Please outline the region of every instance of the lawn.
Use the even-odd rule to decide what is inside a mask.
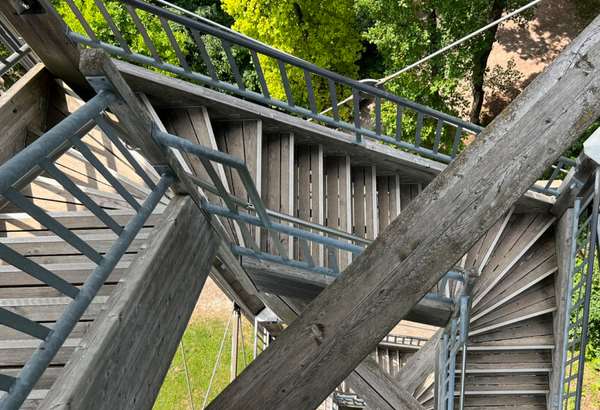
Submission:
[[[224,332],[226,321],[220,318],[197,318],[188,325],[183,338],[183,342],[195,409],[201,409],[206,393]],[[153,410],[185,410],[192,409],[188,394],[184,365],[180,346],[177,351],[155,404]],[[208,403],[229,384],[230,376],[231,350],[231,325],[224,343],[222,354],[208,398]],[[252,329],[249,323],[243,320],[243,332],[245,344],[246,364],[252,360]],[[244,359],[240,342],[240,356],[238,362],[238,374],[245,366]]]

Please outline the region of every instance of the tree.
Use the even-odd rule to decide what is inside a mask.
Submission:
[[[525,0],[356,0],[357,13],[366,26],[364,38],[375,44],[384,58],[385,74],[393,72],[441,48],[445,45],[495,20],[504,13],[526,4]],[[460,94],[460,86],[468,78],[472,93],[470,120],[479,124],[484,94],[483,88],[488,58],[495,40],[496,29],[494,28],[458,47],[402,75],[387,86],[390,91],[433,107],[456,114],[465,109],[470,103]]]
[[[360,35],[356,23],[352,0],[341,0],[334,2],[324,2],[316,0],[223,0],[223,8],[235,21],[232,28],[285,52],[341,74],[356,78],[358,71],[358,62],[362,48]],[[273,59],[260,55],[260,60],[271,95],[284,101],[285,95],[278,66]],[[296,100],[303,103],[307,102],[307,94],[303,71],[287,67],[291,87]],[[318,108],[323,108],[328,105],[327,83],[320,78],[313,76],[313,86],[315,90]]]
[[[152,55],[123,3],[115,0],[103,0],[105,5],[115,24],[125,39],[132,51],[151,57]],[[163,62],[179,66],[180,62],[158,18],[151,14],[137,9],[138,15]],[[86,0],[75,0],[74,2],[99,39],[107,43],[120,46],[113,33],[94,2]],[[171,0],[175,4],[194,12],[213,21],[228,27],[234,22],[231,17],[222,10],[220,0]],[[181,25],[171,22],[170,27],[189,64],[193,70],[208,75],[208,71],[200,55],[197,47],[192,37],[186,28]],[[202,38],[218,77],[222,81],[231,83],[235,81],[220,40],[213,36],[203,35]],[[247,50],[234,47],[232,53],[248,88],[258,91],[258,81]],[[82,26],[66,2],[59,0],[53,0],[54,6],[70,28],[79,33],[86,33]]]

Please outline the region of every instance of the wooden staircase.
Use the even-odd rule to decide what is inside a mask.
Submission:
[[[373,137],[358,121],[354,133],[322,126],[279,111],[122,62],[116,62],[113,75],[126,77],[122,84],[139,93],[155,125],[192,142],[243,160],[263,201],[275,220],[362,246],[377,238],[446,166],[440,162],[420,157],[373,140],[359,141],[366,135]],[[554,201],[529,191],[506,216],[500,219],[457,264],[475,276],[467,352],[465,407],[474,409],[545,408],[555,357],[555,316],[557,309],[555,281],[558,266],[553,228],[555,217],[549,212]],[[332,273],[339,274],[353,262],[353,253],[278,233],[281,244],[258,227],[250,227],[248,236],[239,222],[217,216],[226,241],[212,268],[217,282],[250,318],[271,305],[289,324],[299,313],[293,306],[304,306],[333,281]],[[80,150],[70,149],[62,154],[55,164],[79,190],[91,198],[122,227],[135,214],[130,200],[143,201],[151,191],[120,149],[96,130],[87,130],[84,142],[111,174],[98,174]],[[0,242],[78,287],[93,265],[65,241],[15,207],[4,207],[0,216]],[[169,202],[169,193],[164,198],[110,276],[27,400],[25,408],[36,408],[71,357],[140,252],[144,249]],[[96,253],[105,253],[117,236],[49,174],[40,174],[18,188],[29,199],[87,242]],[[0,267],[0,306],[51,328],[68,300],[52,289],[4,262]],[[49,104],[35,107],[45,115],[44,121],[34,118],[30,92],[25,91],[11,101],[17,111],[0,113],[13,122],[7,128],[13,139],[8,152],[0,151],[2,162],[73,111],[81,103],[63,88],[59,100],[49,98]],[[0,328],[0,369],[6,375],[16,375],[40,341],[4,327]],[[436,305],[425,296],[405,317],[423,323],[444,327],[452,312],[452,307]],[[255,247],[264,254],[272,254],[282,246],[290,259],[321,268],[329,275],[287,266],[284,270],[279,262],[241,254],[229,255],[237,249]],[[217,164],[216,173],[230,195],[245,203],[251,198],[246,185],[233,170]],[[402,363],[407,356],[382,344],[374,354],[391,377],[402,377]],[[199,159],[183,152],[180,164],[196,180],[206,179],[207,171]],[[434,408],[433,379],[429,377],[412,393],[425,408]],[[463,134],[463,122],[417,111],[417,121],[436,119],[438,144],[445,121],[457,128],[457,139]],[[127,150],[156,181],[157,173],[137,152]],[[41,88],[53,81],[48,74],[27,79]],[[203,193],[209,201],[222,206],[223,201],[208,190]],[[77,72],[73,82],[84,79],[69,60],[67,70]],[[134,93],[129,93],[125,106],[135,99]],[[152,131],[138,138],[152,140]],[[456,387],[463,375],[458,366]],[[115,189],[116,180],[127,192]],[[286,214],[288,219],[279,218],[276,214]],[[252,215],[256,209],[242,211]]]
[[[556,310],[554,280],[558,269],[553,229],[554,217],[543,214],[516,214],[511,212],[496,225],[465,257],[466,266],[478,273],[474,288],[468,342],[465,393],[465,408],[505,409],[509,408],[538,409],[546,408],[546,397],[549,392],[549,378],[551,372],[554,346],[553,315]],[[456,387],[460,386],[460,364],[457,368]],[[457,364],[462,360],[459,352]]]

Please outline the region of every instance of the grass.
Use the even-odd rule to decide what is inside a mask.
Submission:
[[[220,318],[201,318],[189,324],[183,336],[183,342],[195,409],[201,409],[215,363],[227,321]],[[189,399],[185,374],[185,370],[180,346],[177,351],[154,406],[154,410],[185,410],[192,409]],[[223,349],[220,362],[210,391],[208,403],[229,384],[230,376],[231,350],[231,325],[230,325]],[[252,333],[250,324],[243,320],[243,332],[245,344],[246,362],[243,357],[241,343],[239,348],[238,373],[252,360]]]
[[[600,409],[600,358],[596,358],[585,363],[584,384],[582,402],[582,409],[587,410],[593,410]]]

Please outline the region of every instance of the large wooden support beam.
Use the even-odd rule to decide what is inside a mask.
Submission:
[[[394,378],[397,380],[399,387],[414,395],[416,391],[427,378],[431,374],[435,371],[436,355],[438,346],[444,329],[439,329],[421,349],[410,356],[405,364]]]
[[[55,76],[63,80],[79,94],[83,99],[93,95],[92,91],[85,80],[84,76],[78,71],[80,47],[66,36],[67,28],[61,18],[55,14],[54,10],[48,11],[24,13],[16,7],[17,1],[6,1],[0,1],[0,11],[18,32],[38,56],[50,72]]]
[[[369,356],[347,377],[346,381],[350,388],[355,391],[366,401],[368,410],[395,410],[399,409],[414,410],[422,410],[424,409],[416,399],[404,389],[399,387],[398,383],[389,376],[373,358]]]
[[[210,409],[311,409],[316,407],[372,350],[412,308],[425,294],[527,190],[600,114],[600,16],[590,25],[470,146],[415,199],[345,271],[343,275],[317,297],[291,326],[231,384],[209,405]]]
[[[556,252],[558,264],[558,272],[555,278],[555,298],[557,306],[553,319],[554,345],[554,350],[552,359],[552,372],[550,376],[550,386],[548,398],[548,410],[555,410],[561,409],[561,404],[559,401],[559,394],[562,387],[560,383],[560,374],[563,361],[563,351],[564,345],[569,342],[564,337],[564,328],[566,321],[571,320],[567,315],[566,309],[568,294],[569,273],[571,262],[571,250],[573,242],[573,228],[574,210],[571,208],[566,210],[558,221],[555,233],[556,241]]]
[[[213,261],[219,241],[207,220],[189,197],[176,196],[165,211],[164,218],[155,228],[147,248],[138,257],[107,303],[107,308],[95,322],[43,403],[40,408],[66,409],[148,409],[152,407],[198,298]]]

